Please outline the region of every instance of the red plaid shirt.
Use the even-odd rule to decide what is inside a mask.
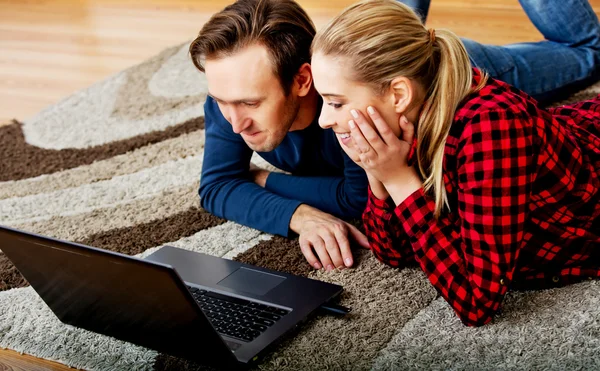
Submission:
[[[450,206],[438,219],[434,218],[435,201],[421,189],[396,206],[391,199],[379,200],[369,191],[369,200],[362,218],[373,254],[381,261],[395,267],[418,263],[436,289],[447,301],[466,325],[482,325],[490,321],[499,308],[508,288],[538,288],[565,284],[600,277],[600,96],[593,100],[546,110],[539,108],[536,101],[520,91],[504,83],[491,79],[482,90],[470,96],[458,107],[446,144],[443,168],[444,180]],[[479,82],[480,74],[475,70],[474,80]]]

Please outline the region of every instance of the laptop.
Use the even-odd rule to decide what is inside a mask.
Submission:
[[[0,226],[0,249],[12,262],[33,288],[62,322],[179,357],[226,369],[248,366],[257,361],[266,349],[309,318],[319,307],[333,301],[343,290],[341,286],[279,272],[170,246],[165,246],[143,259]]]

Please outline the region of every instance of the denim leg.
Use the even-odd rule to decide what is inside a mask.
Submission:
[[[546,41],[531,43],[521,43],[502,46],[484,45],[468,39],[463,39],[473,65],[487,71],[492,77],[506,82],[526,92],[542,102],[559,98],[595,81],[600,77],[600,25],[596,16],[587,0],[520,0],[522,6],[533,23],[544,36]]]
[[[578,47],[582,45],[595,46],[597,49],[600,44],[600,27],[598,19],[588,0],[519,0],[520,4],[531,21],[547,40],[573,47]]]
[[[416,13],[420,16],[423,23],[424,24],[425,24],[430,6],[431,0],[397,0],[404,4],[409,6],[414,9]]]

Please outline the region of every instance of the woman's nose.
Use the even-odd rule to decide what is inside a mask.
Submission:
[[[324,107],[319,117],[318,123],[321,128],[326,129],[333,127],[336,121],[332,120],[330,116],[326,114],[325,109]]]

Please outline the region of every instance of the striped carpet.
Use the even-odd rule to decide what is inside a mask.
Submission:
[[[0,224],[142,257],[167,244],[344,285],[343,304],[354,308],[349,318],[317,317],[270,352],[257,368],[265,370],[410,369],[600,369],[600,281],[591,281],[559,289],[531,292],[513,292],[507,296],[502,314],[484,328],[465,328],[418,269],[391,269],[380,264],[366,251],[358,251],[358,268],[337,272],[317,272],[309,268],[299,251],[297,241],[277,237],[212,216],[200,208],[197,194],[204,143],[203,102],[206,96],[206,83],[187,58],[187,45],[167,49],[162,54],[73,95],[39,113],[30,120],[0,127]],[[60,323],[2,253],[0,253],[0,346],[87,370],[195,370],[198,365]],[[570,99],[580,100],[600,93],[599,84]],[[260,166],[268,166],[257,156],[253,161]]]

